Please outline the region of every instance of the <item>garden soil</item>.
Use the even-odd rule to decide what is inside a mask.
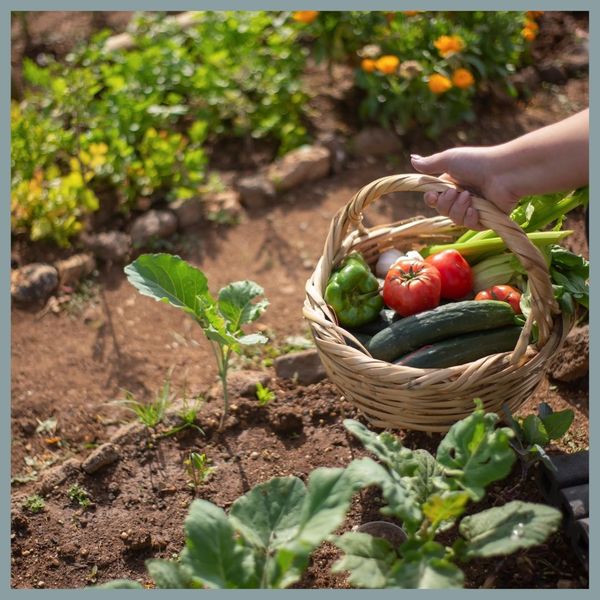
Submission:
[[[213,358],[200,330],[181,312],[139,295],[124,277],[121,266],[102,264],[89,284],[69,293],[70,300],[58,314],[37,307],[12,309],[12,586],[18,588],[77,588],[118,578],[133,578],[151,587],[143,563],[150,557],[173,557],[183,548],[183,521],[194,496],[207,499],[226,509],[239,495],[274,476],[295,475],[305,480],[312,469],[322,466],[343,466],[363,452],[345,433],[341,423],[345,417],[361,418],[328,380],[304,387],[278,377],[267,359],[297,342],[293,339],[308,334],[301,315],[305,283],[320,256],[331,219],[362,185],[384,175],[412,171],[407,156],[457,144],[494,144],[555,121],[588,105],[587,79],[570,79],[565,85],[542,86],[516,110],[492,102],[480,108],[476,124],[460,127],[435,145],[416,136],[398,156],[386,159],[351,159],[341,172],[281,195],[271,207],[249,211],[235,227],[204,224],[153,249],[175,252],[204,270],[214,291],[230,281],[249,278],[261,284],[271,304],[259,323],[270,339],[266,354],[239,359],[235,364],[251,385],[264,376],[276,398],[261,408],[255,399],[244,396],[243,386],[233,386],[232,410],[223,432],[216,429],[221,407]],[[587,588],[587,574],[571,550],[566,534],[560,530],[541,546],[508,557],[465,565],[466,585],[472,588]],[[136,422],[121,403],[127,389],[139,402],[153,400],[169,375],[176,407],[183,397],[204,396],[197,423],[204,432],[191,428],[165,437],[173,416],[154,431]],[[550,451],[574,452],[588,447],[588,379],[561,385],[549,376],[521,410],[531,414],[542,400],[556,409],[572,408],[576,419],[568,435]],[[417,194],[394,194],[381,199],[366,215],[368,225],[432,213]],[[532,474],[523,480],[518,465],[508,479],[493,486],[478,509],[516,500],[542,501]],[[329,573],[339,553],[326,543],[314,555],[308,572],[296,588],[348,588],[345,576]],[[357,495],[341,532],[379,518],[380,499],[375,489]],[[90,476],[75,467],[102,443],[116,441],[119,459]],[[216,471],[197,490],[191,489],[184,461],[191,451],[206,453]],[[582,212],[572,214],[566,224],[576,232],[566,242],[575,251],[588,255]],[[441,436],[400,430],[404,445],[435,450]],[[45,248],[14,243],[13,258],[17,264],[44,257]],[[66,491],[76,482],[90,493],[91,505],[85,508],[70,500]],[[45,508],[35,515],[22,507],[25,497],[45,491]],[[315,93],[343,115],[343,100],[328,96],[315,77]],[[328,120],[335,129],[336,116]]]

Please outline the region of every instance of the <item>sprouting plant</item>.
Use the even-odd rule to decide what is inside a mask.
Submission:
[[[203,453],[191,452],[188,457],[184,462],[190,479],[189,485],[197,495],[199,489],[215,471],[217,467],[210,466],[210,459]]]
[[[163,437],[168,437],[188,428],[193,428],[203,435],[204,435],[204,430],[197,424],[198,414],[202,406],[204,399],[201,395],[196,395],[191,403],[189,402],[188,398],[184,396],[182,408],[176,415],[180,422],[176,425],[160,435]]]
[[[539,461],[552,470],[557,470],[545,451],[545,447],[553,440],[558,440],[566,434],[574,419],[574,412],[569,409],[555,412],[547,403],[543,402],[538,405],[538,415],[531,414],[523,418],[513,416],[508,406],[504,405],[503,410],[507,422],[516,435],[511,442],[513,448],[521,459],[522,471],[522,477],[525,478],[530,467]]]
[[[80,507],[84,509],[88,508],[91,504],[91,500],[88,491],[83,487],[78,484],[72,484],[67,490],[67,495],[71,502],[76,502]]]
[[[57,417],[50,417],[44,420],[36,419],[38,424],[36,428],[36,433],[45,435],[54,436],[56,432],[57,428]]]
[[[256,387],[256,395],[258,402],[259,406],[265,406],[276,398],[276,394],[266,386],[263,386],[261,382],[257,382]]]
[[[151,429],[156,428],[163,420],[167,410],[173,400],[173,396],[171,392],[170,373],[154,400],[144,403],[136,400],[134,394],[125,390],[125,400],[116,401],[116,403],[124,406],[131,412],[133,412],[142,424]]]
[[[380,487],[386,504],[381,512],[401,521],[408,539],[396,547],[386,540],[360,532],[345,533],[334,541],[346,554],[333,567],[334,572],[349,571],[349,583],[357,587],[370,588],[392,587],[399,588],[446,588],[463,586],[464,575],[458,563],[480,558],[503,556],[544,542],[549,535],[558,529],[562,519],[560,511],[546,505],[515,501],[463,517],[457,525],[458,536],[450,547],[438,541],[437,536],[455,526],[470,502],[478,502],[483,499],[487,485],[504,478],[510,473],[516,457],[509,442],[514,433],[508,428],[496,428],[498,417],[495,413],[485,414],[480,404],[471,416],[456,423],[441,442],[435,457],[425,450],[410,450],[402,446],[396,437],[388,433],[375,434],[356,421],[346,420],[344,424],[380,462],[372,461],[370,479]]]
[[[23,503],[23,507],[30,512],[34,514],[38,513],[44,510],[45,506],[45,502],[43,498],[37,494],[34,494],[27,497]]]
[[[246,334],[241,327],[258,319],[268,306],[268,300],[264,298],[254,301],[263,295],[263,289],[257,283],[247,280],[230,283],[219,291],[217,299],[213,298],[208,288],[208,282],[204,273],[176,255],[163,254],[144,254],[124,268],[130,282],[142,294],[184,310],[200,325],[209,341],[214,354],[223,391],[223,410],[220,422],[221,429],[228,412],[229,404],[227,376],[232,353],[240,354],[243,346],[266,342],[268,338],[258,333]]]

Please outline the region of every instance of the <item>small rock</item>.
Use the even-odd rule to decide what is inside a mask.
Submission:
[[[58,556],[64,560],[73,560],[79,553],[79,547],[77,543],[68,541],[57,548]]]
[[[32,420],[25,420],[20,423],[20,427],[24,435],[29,436],[33,435],[35,433],[37,426],[36,422]]]
[[[237,181],[236,187],[240,195],[241,203],[247,208],[252,210],[262,208],[269,204],[275,198],[276,194],[275,187],[267,178],[264,174],[260,173],[252,176],[245,177]]]
[[[238,371],[233,371],[229,374],[227,380],[230,397],[240,396],[250,398],[255,398],[257,385],[259,383],[266,387],[270,380],[269,374],[263,371],[249,370],[240,370]],[[211,391],[211,396],[221,396],[223,391],[219,382]]]
[[[540,64],[537,66],[538,73],[542,81],[554,84],[558,84],[560,85],[566,83],[568,78],[565,70],[562,65],[547,61]]]
[[[120,452],[117,446],[109,442],[101,445],[93,451],[81,465],[82,470],[89,474],[92,474],[104,467],[120,459]]]
[[[38,483],[38,493],[43,496],[49,493],[57,486],[61,484],[69,478],[74,477],[79,473],[81,465],[80,461],[74,458],[70,458],[61,464],[54,467],[50,468],[43,473]]]
[[[93,256],[89,254],[76,254],[65,260],[57,261],[54,265],[57,270],[61,285],[70,285],[77,282],[92,273],[96,266],[95,260]]]
[[[27,303],[45,300],[55,291],[58,285],[58,274],[56,268],[50,265],[41,263],[32,263],[21,268],[11,271],[11,295],[13,299],[18,302]]]
[[[173,211],[177,219],[178,225],[180,229],[186,229],[198,224],[203,220],[205,213],[204,202],[203,204],[202,198],[197,196],[185,199],[179,199],[174,201],[169,204],[169,208]]]
[[[273,410],[270,414],[270,420],[273,430],[278,433],[288,434],[301,432],[303,428],[303,424],[301,416],[288,407],[281,407]]]
[[[259,452],[255,451],[254,451],[250,453],[250,458],[254,460],[258,459],[260,455]]]
[[[285,379],[296,379],[300,385],[308,385],[320,381],[326,377],[326,373],[319,357],[317,350],[311,349],[303,351],[290,353],[277,358],[274,363],[276,373],[278,377]]]
[[[131,238],[134,246],[141,246],[156,238],[160,239],[169,237],[177,231],[177,219],[174,213],[170,211],[158,210],[151,210],[146,213],[136,218],[131,228]]]
[[[286,191],[303,183],[320,179],[329,174],[331,162],[331,153],[328,148],[321,146],[304,146],[290,152],[270,166],[267,173],[268,178],[278,191]]]
[[[82,241],[86,247],[98,257],[104,260],[122,263],[127,261],[130,253],[131,243],[131,237],[126,233],[118,231],[109,231],[91,235],[87,234],[82,236]]]
[[[559,381],[568,382],[578,379],[587,375],[589,371],[589,326],[576,327],[572,330],[567,337],[562,348],[552,361],[549,368],[549,372],[552,378]]]
[[[239,192],[234,190],[226,190],[224,191],[208,195],[203,198],[204,208],[205,213],[208,218],[219,221],[219,220],[231,223],[236,222],[240,217],[242,212],[242,208],[240,200],[241,196]]]
[[[400,139],[397,135],[390,131],[379,127],[367,127],[358,133],[351,141],[350,147],[353,155],[362,157],[369,156],[380,156],[399,153],[402,149],[402,144]]]

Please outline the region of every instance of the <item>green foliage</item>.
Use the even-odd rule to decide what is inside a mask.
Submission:
[[[566,434],[574,419],[574,411],[567,409],[556,412],[546,403],[542,402],[538,407],[538,415],[531,414],[524,417],[514,417],[507,405],[502,406],[506,421],[513,431],[515,435],[511,444],[521,459],[523,470],[523,477],[525,477],[530,467],[539,461],[552,470],[557,470],[544,449],[553,440],[558,440]]]
[[[207,279],[204,273],[177,256],[164,254],[143,254],[124,269],[130,283],[142,294],[162,302],[168,303],[188,313],[197,322],[212,345],[223,390],[224,408],[221,419],[221,427],[227,415],[229,403],[227,383],[227,375],[232,352],[239,354],[244,346],[265,343],[268,338],[258,333],[245,333],[241,327],[258,319],[269,304],[267,298],[261,298],[264,289],[254,282],[246,280],[231,283],[221,289],[216,300],[210,293]]]
[[[134,413],[140,422],[147,427],[154,430],[163,420],[167,410],[173,400],[173,396],[171,389],[170,375],[169,375],[154,400],[147,403],[137,401],[131,392],[126,391],[126,399],[115,403],[125,406],[129,411]]]
[[[278,141],[280,153],[306,142],[307,132],[302,120],[306,98],[299,81],[305,62],[305,51],[296,45],[296,32],[281,15],[259,11],[199,12],[196,23],[184,30],[164,19],[164,15],[139,15],[131,28],[134,44],[133,49],[110,52],[104,47],[109,32],[103,32],[67,56],[66,63],[51,61],[43,67],[25,58],[22,72],[29,85],[24,102],[13,104],[11,115],[12,230],[26,233],[33,239],[50,239],[64,246],[82,228],[82,219],[97,208],[100,194],[118,194],[122,210],[128,211],[138,198],[163,194],[169,199],[195,196],[205,177],[205,142],[218,136],[232,136],[245,139],[268,138]]]
[[[67,490],[67,497],[73,502],[77,503],[81,508],[86,509],[91,505],[91,500],[88,491],[84,487],[77,484],[72,484]]]
[[[345,533],[335,541],[345,554],[333,567],[334,572],[349,571],[349,582],[356,587],[435,588],[463,587],[464,575],[457,562],[477,557],[502,556],[545,541],[561,522],[561,512],[547,506],[516,501],[469,516],[461,520],[458,529],[460,536],[450,548],[436,541],[437,534],[454,526],[464,513],[470,501],[480,501],[484,496],[486,486],[507,476],[516,457],[509,444],[513,433],[509,428],[496,428],[497,414],[485,414],[480,403],[474,413],[453,426],[440,444],[435,458],[424,450],[412,451],[403,447],[397,439],[385,432],[377,435],[355,421],[347,420],[343,424],[382,462],[383,468],[370,470],[371,478],[381,489],[386,505],[381,511],[400,520],[407,534],[407,540],[398,547],[364,533],[354,532]],[[364,472],[369,460],[363,458]]]
[[[216,467],[210,467],[210,459],[208,459],[205,453],[191,452],[188,457],[184,462],[187,469],[190,480],[189,484],[197,495],[202,483],[206,482],[211,475],[215,472]]]
[[[31,513],[36,514],[43,511],[45,507],[45,502],[43,498],[37,494],[29,495],[23,502],[23,507]]]
[[[354,492],[364,483],[357,468],[353,471],[336,468],[320,468],[312,472],[306,485],[294,476],[276,478],[256,486],[234,502],[228,516],[222,509],[207,501],[194,500],[185,523],[186,545],[177,561],[154,560],[146,562],[149,572],[159,588],[204,588],[221,589],[260,588],[267,589],[288,587],[298,581],[308,565],[310,555],[319,544],[342,523]],[[131,582],[120,580],[99,587],[108,588],[129,587]]]
[[[400,133],[412,128],[423,128],[428,136],[435,138],[447,128],[459,122],[474,122],[473,103],[476,89],[491,82],[503,85],[510,94],[516,94],[507,77],[524,59],[528,45],[522,34],[526,19],[523,12],[492,11],[403,11],[392,13],[354,11],[321,13],[311,24],[299,26],[307,36],[315,36],[316,59],[346,60],[356,64],[355,84],[365,92],[359,115],[366,121],[376,121],[387,127],[394,127]],[[454,78],[458,69],[466,69],[471,76],[458,77]],[[392,58],[378,62],[383,56]]]
[[[276,394],[266,386],[264,386],[259,381],[256,385],[256,395],[258,402],[259,406],[264,406],[276,399]]]

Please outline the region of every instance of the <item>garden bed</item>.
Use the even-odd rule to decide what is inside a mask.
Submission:
[[[327,380],[307,387],[278,377],[270,365],[274,358],[291,350],[307,332],[300,316],[305,283],[319,256],[333,215],[363,185],[383,175],[413,171],[407,158],[412,151],[422,154],[458,144],[494,144],[563,118],[587,106],[588,86],[586,74],[572,72],[561,83],[538,82],[532,95],[508,106],[490,94],[478,107],[477,124],[459,125],[434,142],[413,131],[392,156],[351,155],[329,175],[277,195],[262,206],[245,207],[236,226],[203,220],[188,230],[154,242],[145,248],[177,253],[206,272],[212,290],[240,278],[260,282],[272,304],[260,322],[270,341],[263,353],[238,361],[237,370],[251,369],[249,378],[268,377],[276,398],[262,408],[255,398],[235,394],[233,411],[223,432],[216,431],[221,402],[214,390],[215,370],[209,347],[189,317],[139,296],[125,279],[121,265],[99,259],[96,272],[82,283],[58,290],[63,301],[56,311],[44,310],[44,304],[12,308],[12,587],[74,588],[124,577],[147,582],[144,559],[177,555],[183,545],[183,520],[194,496],[184,462],[190,451],[205,453],[216,470],[196,494],[225,508],[252,486],[278,475],[296,475],[303,479],[317,466],[343,466],[363,451],[345,433],[341,421],[356,414]],[[504,559],[473,563],[465,568],[467,587],[527,588],[588,587],[587,572],[571,551],[566,534],[561,530],[543,545]],[[156,437],[113,400],[124,398],[126,389],[142,402],[154,398],[172,366],[172,389],[177,397],[205,394],[208,398],[196,419],[205,435],[191,428],[170,437]],[[327,119],[315,119],[314,131],[350,138],[359,132],[358,123],[347,117],[357,107],[344,86],[345,69],[333,70],[333,84],[322,66],[310,66],[304,82],[315,93],[314,109],[327,112]],[[522,407],[522,414],[533,413],[541,400],[558,410],[571,407],[576,417],[568,435],[549,452],[572,452],[589,448],[587,376],[565,384],[546,377],[537,393]],[[368,224],[390,222],[419,214],[434,215],[417,194],[381,200],[367,215]],[[314,556],[308,572],[296,588],[349,587],[344,576],[329,573],[339,551],[327,543]],[[234,142],[214,145],[210,159],[216,170],[222,169],[224,179],[246,175],[273,159],[273,149],[258,146],[242,172],[233,170],[230,153],[245,151]],[[543,501],[533,479],[521,480],[518,465],[508,479],[493,485],[482,505],[491,506],[515,499]],[[15,266],[67,257],[75,251],[14,237],[13,258]],[[378,494],[370,490],[357,495],[343,530],[380,518]],[[80,469],[80,462],[108,441],[117,444],[117,459],[91,475]],[[568,216],[566,226],[576,232],[565,243],[573,251],[588,256],[583,211]],[[411,432],[398,432],[407,447],[435,449],[440,437]],[[75,482],[87,491],[93,504],[85,509],[69,498],[68,491]],[[44,490],[45,507],[36,515],[21,506],[24,499]],[[138,206],[129,217],[114,218],[110,225],[126,231],[144,211]],[[538,43],[548,59],[553,50],[542,29]],[[553,41],[561,39],[555,19],[548,17]],[[63,472],[65,479],[46,488],[52,474]],[[585,18],[575,14],[568,22],[586,28]]]

